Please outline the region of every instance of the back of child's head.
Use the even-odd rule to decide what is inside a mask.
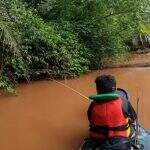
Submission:
[[[114,76],[110,75],[100,75],[102,76],[98,76],[95,81],[96,85],[96,88],[98,93],[110,93],[116,90],[116,81]]]

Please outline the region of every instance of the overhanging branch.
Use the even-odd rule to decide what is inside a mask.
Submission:
[[[112,16],[117,16],[118,15],[125,14],[134,13],[134,11],[132,10],[129,10],[120,12],[111,13],[101,18],[105,19],[108,18]]]

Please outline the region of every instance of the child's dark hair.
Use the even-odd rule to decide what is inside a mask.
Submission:
[[[96,86],[98,93],[108,93],[112,92],[116,90],[116,81],[114,76],[110,75],[100,75],[102,76],[98,76],[95,81],[96,85]]]

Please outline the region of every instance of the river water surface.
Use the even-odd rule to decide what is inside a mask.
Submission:
[[[41,81],[28,84],[23,84],[18,87],[18,96],[10,97],[12,96],[1,96],[0,103],[0,149],[3,150],[77,150],[83,139],[87,136],[88,130],[88,124],[86,116],[86,111],[89,104],[88,100],[84,99],[79,95],[66,88],[61,85],[51,81]],[[137,95],[140,97],[140,106],[139,104],[140,115],[139,113],[141,123],[145,128],[150,129],[150,68],[124,68],[120,69],[108,69],[101,71],[97,71],[84,75],[77,79],[69,80],[66,83],[66,84],[82,93],[87,96],[91,94],[95,93],[95,88],[94,81],[97,76],[101,74],[110,74],[115,75],[118,83],[118,87],[126,89],[130,94],[130,98],[133,105],[136,108]]]

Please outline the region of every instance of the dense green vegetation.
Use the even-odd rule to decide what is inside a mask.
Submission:
[[[11,85],[15,85],[19,81],[25,81],[47,77],[51,75],[61,75],[67,72],[71,75],[79,75],[89,70],[101,67],[108,57],[114,58],[118,58],[129,50],[127,43],[132,38],[133,34],[140,31],[139,27],[145,18],[145,8],[149,5],[149,0],[74,0],[0,0],[0,51],[1,49],[0,58],[0,70],[1,76],[0,83],[0,87],[12,91],[14,87]]]
[[[146,7],[145,13],[144,13],[144,20],[143,19],[144,23],[143,24],[141,24],[141,28],[143,33],[147,33],[150,34],[150,6],[149,7]],[[150,2],[149,2],[150,3]],[[150,5],[150,4],[149,5]]]

